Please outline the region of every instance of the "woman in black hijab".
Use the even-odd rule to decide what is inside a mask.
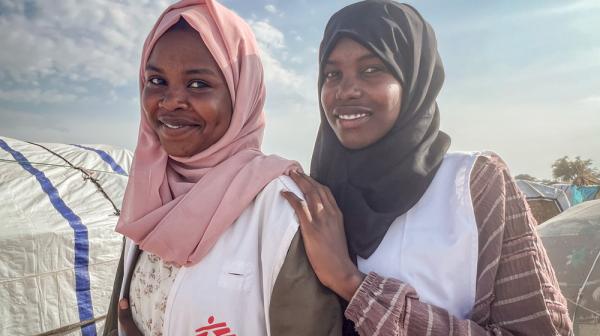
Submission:
[[[297,211],[309,260],[321,282],[339,295],[347,305],[345,334],[378,335],[486,335],[491,333],[506,335],[568,335],[571,331],[566,305],[547,257],[534,228],[536,224],[503,161],[494,153],[447,153],[450,137],[439,130],[440,113],[436,101],[445,77],[433,30],[414,8],[388,0],[368,0],[347,6],[332,16],[325,30],[319,53],[319,88],[321,123],[314,150],[310,177],[297,172],[291,175],[306,197],[303,201],[289,193],[282,194]]]

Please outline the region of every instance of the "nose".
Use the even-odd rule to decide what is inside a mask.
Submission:
[[[356,79],[352,76],[344,76],[340,81],[336,93],[336,99],[341,101],[348,100],[357,99],[361,97],[362,93],[362,89]]]
[[[176,88],[170,87],[165,90],[164,94],[159,102],[159,107],[164,109],[168,111],[174,111],[180,109],[186,109],[188,106],[188,99],[187,94],[185,88]]]

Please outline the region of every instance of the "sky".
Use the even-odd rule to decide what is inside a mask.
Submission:
[[[441,129],[452,136],[451,150],[470,151],[492,150],[503,157],[514,175],[524,173],[540,178],[551,178],[551,163],[563,156],[590,158],[600,168],[600,18],[600,0],[463,1],[409,0],[434,27],[447,78],[438,100],[441,113]],[[160,13],[173,1],[159,0],[0,0],[0,136],[32,141],[89,144],[100,143],[135,149],[140,115],[137,75],[143,41]],[[333,13],[353,1],[331,0],[224,0],[220,2],[232,9],[250,23],[260,45],[267,86],[266,114],[268,119],[262,150],[299,161],[308,168],[319,120],[316,83],[318,48],[325,24]]]

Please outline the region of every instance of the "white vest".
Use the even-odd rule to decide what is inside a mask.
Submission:
[[[224,335],[270,335],[269,324],[269,306],[273,287],[286,256],[291,242],[299,227],[294,210],[280,194],[281,190],[290,190],[302,198],[302,194],[289,177],[282,176],[269,183],[237,220],[219,239],[207,256],[194,266],[181,268],[177,274],[168,296],[166,305],[163,330],[165,335],[181,336],[186,335],[213,335],[213,331],[229,329]],[[134,244],[127,239],[125,250],[125,275],[132,266]]]
[[[376,251],[366,260],[358,257],[358,267],[364,273],[375,272],[383,276],[398,279],[412,286],[416,291],[421,301],[443,308],[455,316],[463,319],[469,316],[474,305],[475,298],[478,256],[478,230],[474,212],[470,189],[470,177],[477,155],[470,153],[449,153],[445,157],[431,184],[416,205],[393,222]]]

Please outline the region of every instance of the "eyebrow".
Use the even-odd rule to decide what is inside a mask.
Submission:
[[[368,53],[359,57],[357,61],[361,62],[362,61],[373,59],[378,59],[379,61],[379,57],[372,53]],[[335,65],[339,63],[340,62],[329,60],[331,59],[327,59],[325,63],[327,65]]]
[[[192,75],[203,75],[201,74],[211,75],[215,76],[217,74],[212,69],[206,68],[199,68],[195,69],[192,69],[185,71],[185,74]],[[160,68],[149,63],[146,67],[146,71],[151,71],[160,73],[164,72]]]

